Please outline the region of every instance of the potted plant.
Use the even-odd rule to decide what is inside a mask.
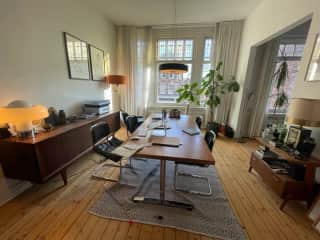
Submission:
[[[276,111],[279,107],[280,108],[286,104],[288,104],[288,97],[286,93],[285,94],[284,86],[285,82],[288,77],[288,64],[285,56],[284,53],[282,53],[283,61],[279,63],[278,67],[273,76],[273,78],[275,82],[276,92],[275,94],[271,95],[271,97],[276,96],[276,99],[274,105],[274,113],[276,113]]]
[[[183,85],[181,88],[180,87],[177,91],[179,95],[177,102],[179,103],[183,101],[184,101],[185,104],[186,102],[185,113],[187,115],[189,114],[190,106],[191,103],[195,103],[200,106],[200,102],[199,97],[197,93],[198,91],[197,86],[198,88],[198,84],[195,82],[193,83]]]
[[[239,84],[232,76],[232,80],[226,81],[220,71],[223,64],[222,62],[219,62],[215,69],[210,70],[208,74],[201,80],[200,84],[196,83],[188,84],[185,85],[176,91],[180,94],[176,102],[180,102],[184,100],[188,102],[187,106],[191,103],[195,103],[196,105],[200,105],[200,96],[205,96],[204,104],[209,108],[209,118],[208,125],[209,129],[212,129],[216,131],[219,126],[217,126],[217,123],[214,123],[214,107],[217,107],[221,102],[221,97],[227,93],[234,92],[238,92],[240,88]]]

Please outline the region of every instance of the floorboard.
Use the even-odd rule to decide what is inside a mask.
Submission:
[[[121,240],[126,239],[139,240],[213,240],[213,238],[196,234],[164,227],[105,219],[88,213],[88,208],[98,199],[102,192],[109,188],[113,184],[91,179],[91,171],[96,165],[98,158],[95,154],[90,153],[80,159],[68,169],[69,185],[64,187],[59,175],[43,185],[35,185],[24,193],[0,208],[0,239],[66,239],[106,239]],[[216,168],[231,206],[250,239],[268,240],[273,239],[302,239],[320,239],[320,235],[312,228],[311,223],[306,217],[306,206],[298,202],[289,202],[284,211],[278,210],[281,200],[261,179],[255,172],[248,173],[249,159],[251,153],[258,144],[254,141],[249,141],[245,143],[239,143],[230,139],[219,137],[215,145],[213,153],[216,160]],[[118,169],[110,168],[109,175],[115,178],[118,176]],[[116,133],[118,137],[124,139],[127,133],[123,129]]]

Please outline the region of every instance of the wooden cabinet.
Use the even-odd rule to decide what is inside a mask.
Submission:
[[[37,134],[35,138],[20,140],[14,137],[6,139],[0,140],[0,149],[1,155],[0,159],[5,177],[12,178],[31,181],[31,182],[42,183],[46,181],[51,177],[57,174],[61,174],[65,183],[67,183],[66,172],[66,168],[81,156],[91,150],[92,146],[91,134],[90,130],[92,125],[98,122],[104,121],[108,123],[112,132],[117,131],[120,127],[120,112],[114,112],[86,120],[82,120],[62,126],[56,128],[49,132]]]
[[[263,160],[258,157],[255,152],[252,153],[250,161],[249,172],[253,169],[259,174],[265,183],[283,199],[283,203],[281,204],[280,209],[282,209],[289,200],[298,200],[307,201],[308,205],[310,205],[312,201],[314,192],[315,180],[315,172],[317,167],[320,167],[320,161],[312,158],[304,161],[298,160],[293,158],[293,156],[289,155],[285,152],[277,148],[271,146],[262,140],[258,139],[259,142],[269,147],[273,151],[282,157],[280,158],[286,159],[289,163],[300,164],[304,166],[306,170],[304,180],[300,181],[296,180],[290,176],[274,173],[270,166]]]

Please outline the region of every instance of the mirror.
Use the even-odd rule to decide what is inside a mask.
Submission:
[[[69,79],[90,80],[89,64],[88,51],[88,47],[87,43],[83,41],[78,38],[67,33],[64,33],[64,38],[66,53],[68,69]]]
[[[320,35],[318,34],[317,34],[313,48],[312,56],[309,63],[308,68],[306,79],[306,81],[319,81],[320,79]]]

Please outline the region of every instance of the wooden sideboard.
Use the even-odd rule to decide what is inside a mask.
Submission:
[[[62,176],[64,183],[67,184],[67,175],[66,171],[67,167],[80,157],[92,149],[91,126],[96,123],[103,121],[108,123],[110,128],[111,132],[116,132],[120,127],[120,112],[114,112],[84,120],[81,120],[61,126],[55,128],[51,131],[37,134],[35,138],[23,139],[22,140],[15,137],[0,140],[0,159],[5,177],[11,178],[25,180],[37,183],[44,183],[50,178],[58,174]]]
[[[283,200],[280,209],[282,210],[287,202],[290,200],[298,200],[307,201],[309,207],[312,203],[315,183],[315,176],[316,168],[320,167],[320,161],[314,158],[309,159],[304,161],[296,159],[291,155],[284,151],[278,148],[272,146],[265,141],[261,138],[255,139],[261,144],[266,146],[270,148],[270,150],[278,154],[281,158],[286,160],[290,163],[299,164],[304,166],[306,170],[305,173],[305,177],[303,181],[299,181],[289,176],[285,175],[278,174],[273,172],[270,166],[263,160],[259,158],[255,152],[252,152],[249,169],[249,173],[253,169],[261,176],[265,183],[273,189]]]

